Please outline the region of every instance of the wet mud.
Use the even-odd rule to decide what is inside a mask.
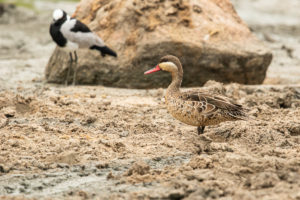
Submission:
[[[236,100],[248,108],[250,117],[248,121],[227,122],[216,126],[208,126],[204,135],[199,136],[195,128],[181,123],[172,118],[167,112],[162,97],[165,90],[134,90],[99,87],[56,87],[48,86],[29,92],[20,90],[16,93],[7,91],[1,92],[0,106],[1,112],[0,194],[9,196],[14,195],[38,198],[45,196],[71,198],[75,197],[96,198],[141,198],[200,199],[215,198],[219,199],[231,197],[240,199],[249,198],[262,198],[285,199],[290,196],[299,198],[300,184],[299,180],[300,164],[299,144],[300,140],[300,87],[246,86],[232,84],[225,86],[215,82],[207,82],[207,89],[215,93],[221,93]]]

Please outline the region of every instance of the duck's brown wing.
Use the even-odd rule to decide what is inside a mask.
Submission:
[[[206,93],[200,92],[185,92],[180,95],[181,99],[189,103],[193,106],[197,107],[197,109],[200,113],[208,115],[218,111],[218,110],[222,110],[225,113],[235,118],[242,119],[246,119],[247,117],[245,110],[241,105],[226,97],[218,95],[211,95]]]

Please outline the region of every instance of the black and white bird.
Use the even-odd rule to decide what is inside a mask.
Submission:
[[[78,20],[69,16],[66,12],[60,9],[56,9],[53,13],[53,21],[50,26],[50,34],[52,38],[56,43],[60,47],[68,51],[70,58],[70,65],[69,65],[65,84],[68,84],[68,80],[71,68],[72,68],[73,62],[75,62],[74,72],[73,77],[73,85],[75,85],[76,80],[77,66],[77,62],[78,58],[77,55],[76,50],[80,48],[86,48],[99,51],[103,57],[106,55],[117,57],[116,53],[108,47],[107,47],[103,41],[98,35],[94,33],[84,24]],[[73,60],[72,52],[74,52],[74,58]]]

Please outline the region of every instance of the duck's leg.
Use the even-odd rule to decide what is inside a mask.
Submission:
[[[199,135],[204,133],[205,126],[201,126],[197,127],[197,130]]]
[[[76,83],[77,69],[77,61],[78,59],[76,51],[74,51],[75,61],[75,65],[74,69],[73,80],[72,85],[75,85]]]
[[[66,87],[68,85],[68,81],[70,73],[72,66],[73,60],[72,56],[72,52],[70,52],[69,55],[70,56],[68,69],[66,78],[65,83]]]

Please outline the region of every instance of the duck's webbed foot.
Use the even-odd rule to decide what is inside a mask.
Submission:
[[[204,132],[205,126],[199,126],[198,128],[197,126],[198,135],[205,133]]]

